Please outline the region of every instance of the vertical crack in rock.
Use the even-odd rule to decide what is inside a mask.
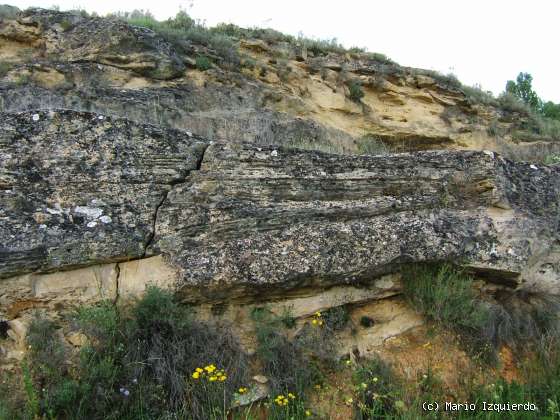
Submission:
[[[154,239],[156,235],[156,227],[159,213],[160,209],[166,200],[169,194],[175,186],[186,182],[188,178],[192,172],[200,170],[204,159],[205,154],[208,148],[209,144],[205,144],[196,163],[195,169],[188,171],[187,172],[184,177],[169,183],[169,189],[162,194],[162,198],[157,205],[154,212],[152,220],[152,229],[150,234],[147,239],[141,258],[145,258],[147,255],[149,249],[153,243]]]

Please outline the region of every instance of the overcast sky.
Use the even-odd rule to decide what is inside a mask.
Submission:
[[[182,7],[194,18],[206,21],[209,27],[221,22],[228,22],[247,27],[270,27],[296,36],[301,32],[307,37],[336,38],[346,47],[359,46],[374,52],[381,52],[403,65],[437,70],[444,73],[454,72],[464,84],[479,84],[485,89],[499,95],[508,79],[514,79],[520,71],[530,72],[534,79],[533,86],[542,99],[560,102],[560,60],[558,44],[558,21],[560,17],[560,0],[535,0],[529,1],[507,0],[407,0],[365,1],[347,0],[343,1],[287,0],[278,1],[258,0],[168,0],[3,0],[22,9],[30,6],[47,7],[58,5],[62,10],[80,8],[103,15],[113,11],[140,9],[149,10],[160,20],[173,16]]]

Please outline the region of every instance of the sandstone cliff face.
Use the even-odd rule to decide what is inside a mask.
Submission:
[[[0,58],[10,65],[0,75],[0,316],[8,320],[18,348],[0,352],[11,360],[23,357],[26,311],[42,306],[52,311],[71,305],[139,296],[150,283],[175,290],[183,301],[196,304],[202,315],[210,317],[217,306],[242,330],[251,308],[266,302],[278,313],[289,305],[296,317],[306,317],[318,310],[349,304],[357,305],[351,315],[376,314],[376,326],[363,337],[342,338],[365,354],[385,340],[423,322],[400,298],[399,268],[410,263],[453,261],[486,280],[482,288],[560,295],[559,205],[560,167],[508,160],[496,150],[519,156],[534,147],[552,154],[559,144],[548,141],[511,146],[511,134],[526,118],[491,105],[474,102],[461,90],[423,72],[355,54],[317,56],[283,43],[241,39],[240,52],[256,62],[233,71],[217,64],[207,71],[196,70],[193,57],[214,52],[203,45],[185,45],[179,50],[152,31],[116,21],[51,11],[31,10],[0,22]],[[403,153],[361,149],[363,136],[373,136]],[[360,81],[364,95],[359,102],[349,99],[348,81]],[[491,127],[498,128],[503,137],[488,134]]]
[[[491,280],[526,289],[559,293],[557,259],[559,168],[510,162],[491,152],[438,151],[371,156],[345,157],[317,152],[247,144],[213,143],[189,134],[83,112],[55,111],[34,113],[2,114],[0,178],[2,182],[0,276],[4,278],[35,272],[47,272],[162,255],[174,274],[174,288],[192,302],[271,299],[297,289],[330,287],[336,285],[365,285],[382,275],[398,271],[399,264],[454,260],[487,274]]]
[[[394,149],[402,151],[433,149],[488,149],[521,159],[537,159],[558,151],[558,144],[546,138],[537,141],[514,144],[512,138],[522,132],[518,128],[526,125],[527,117],[472,98],[453,83],[432,77],[429,72],[400,66],[357,53],[314,55],[310,52],[304,53],[296,46],[272,40],[240,39],[238,45],[240,60],[234,68],[219,65],[219,58],[211,48],[192,42],[174,46],[149,29],[129,25],[119,20],[88,17],[70,13],[33,9],[0,21],[0,57],[12,66],[0,84],[0,110],[9,111],[60,108],[90,111],[187,130],[212,139],[226,139],[231,142],[252,142],[262,144],[279,144],[349,153],[359,150],[363,136],[380,139]],[[195,58],[202,55],[215,58],[217,65],[206,71],[196,70]],[[350,100],[349,83],[360,83],[364,96],[358,101]]]
[[[24,271],[49,270],[98,262],[141,257],[152,236],[156,212],[172,185],[185,179],[189,171],[197,168],[205,143],[196,137],[181,132],[134,124],[124,120],[114,120],[101,115],[64,111],[15,114],[3,114],[1,125],[0,177],[2,200],[2,226],[0,230],[2,238],[0,272],[2,277]]]

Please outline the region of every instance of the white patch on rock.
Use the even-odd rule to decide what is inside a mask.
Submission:
[[[44,224],[40,224],[39,227],[39,229],[45,229],[48,227]]]
[[[54,215],[58,215],[62,214],[62,210],[60,209],[56,209],[46,208],[46,210],[49,214]]]
[[[98,117],[99,120],[103,120],[104,118],[104,116],[100,115]]]
[[[538,170],[538,167],[536,165],[532,164],[530,166],[531,169]]]
[[[192,137],[192,132],[188,131],[186,133],[188,137]]]
[[[110,216],[101,216],[99,219],[102,223],[107,224],[112,222],[112,220]]]
[[[494,157],[494,152],[487,150],[483,150],[483,153],[489,156],[493,159]]]
[[[279,155],[278,154],[277,150],[273,150],[271,153],[271,156],[275,157],[275,156]]]
[[[97,222],[93,221],[92,221],[88,223],[87,222],[87,227],[92,228],[97,226]]]
[[[36,122],[37,120],[38,122],[40,118],[39,114],[33,114],[32,119],[32,120]]]
[[[75,213],[86,215],[89,219],[96,219],[100,217],[103,213],[103,210],[99,208],[94,207],[80,206],[76,206],[74,210]]]

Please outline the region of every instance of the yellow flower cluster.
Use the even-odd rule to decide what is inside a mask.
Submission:
[[[293,394],[288,392],[287,396],[285,396],[281,394],[277,396],[274,400],[275,403],[279,406],[284,406],[288,405],[289,401],[289,399],[294,399],[297,397]]]
[[[247,392],[248,391],[246,387],[241,387],[238,389],[238,393],[241,394],[243,394]]]
[[[313,316],[311,323],[315,326],[322,326],[324,323],[321,312],[317,311]]]
[[[217,381],[222,382],[226,380],[227,376],[224,370],[217,369],[217,367],[213,364],[209,364],[203,368],[197,367],[193,373],[191,378],[195,379],[206,378],[209,382],[213,382]]]

